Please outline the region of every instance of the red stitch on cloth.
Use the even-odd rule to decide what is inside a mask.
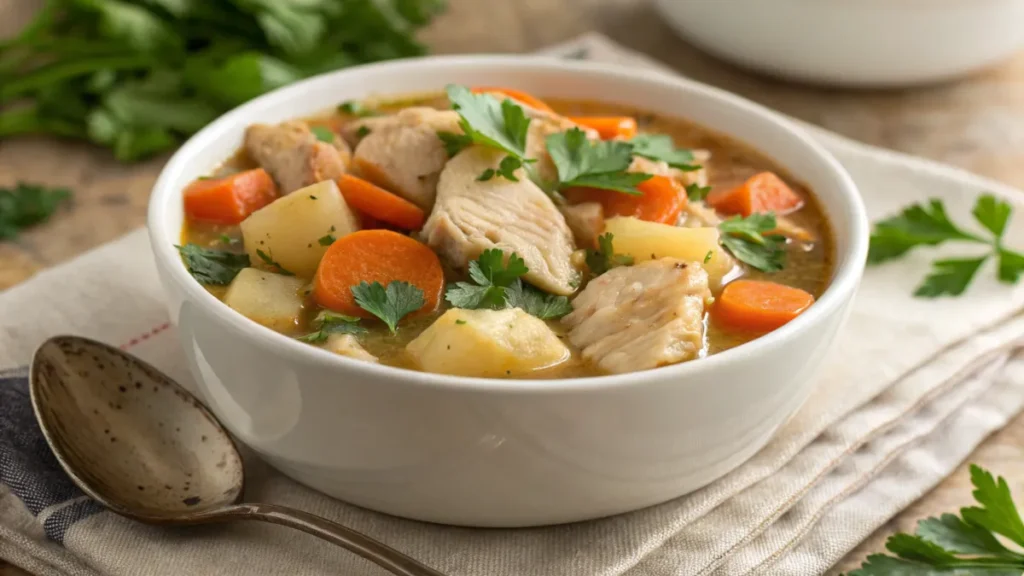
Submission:
[[[166,322],[141,335],[131,339],[131,340],[126,343],[121,345],[119,349],[126,350],[135,346],[148,339],[166,330],[170,327],[170,323]]]

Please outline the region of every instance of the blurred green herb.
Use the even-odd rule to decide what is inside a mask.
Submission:
[[[19,183],[11,188],[0,188],[0,241],[15,238],[21,230],[44,221],[54,213],[62,202],[71,198],[71,192],[66,188],[47,188],[42,186],[23,183]]]
[[[444,0],[49,0],[18,36],[0,43],[0,140],[24,134],[43,134],[88,140],[111,148],[117,160],[136,161],[172,148],[225,111],[263,93],[308,76],[361,63],[419,55],[425,50],[413,35],[444,8]]]

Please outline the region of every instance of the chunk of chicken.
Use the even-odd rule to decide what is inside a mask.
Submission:
[[[362,138],[376,131],[384,130],[401,126],[418,126],[425,125],[437,131],[446,131],[461,133],[458,113],[452,110],[444,110],[423,106],[415,106],[403,109],[393,115],[370,116],[351,121],[345,124],[340,131],[343,137],[354,149]]]
[[[679,225],[685,227],[693,228],[716,227],[722,222],[722,219],[713,208],[709,207],[702,202],[689,202],[684,208],[683,212],[680,217]]]
[[[337,354],[359,360],[375,363],[379,362],[378,358],[367,351],[360,345],[356,337],[350,334],[345,334],[335,333],[329,335],[324,347],[328,350]]]
[[[406,108],[385,121],[378,122],[359,143],[355,150],[354,163],[356,169],[363,177],[427,210],[432,208],[436,194],[438,178],[448,158],[444,144],[437,134],[438,131],[461,133],[458,114],[450,110],[443,111],[424,107]]]
[[[569,261],[574,248],[572,234],[563,216],[544,192],[528,178],[521,168],[517,173],[518,183],[498,177],[482,182],[477,179],[486,169],[496,168],[504,153],[480,146],[474,146],[464,150],[448,162],[440,176],[436,205],[422,231],[423,240],[456,269],[464,269],[486,249],[497,248],[506,254],[517,253],[525,262],[530,271],[524,277],[526,281],[550,293],[565,295],[573,293],[577,273]]]
[[[697,358],[703,347],[703,318],[705,307],[712,301],[707,274],[700,265],[669,258],[644,262],[633,266],[615,268],[591,281],[572,303],[574,311],[562,320],[570,328],[569,340],[582,351],[583,358],[609,373],[623,373],[651,369]]]
[[[482,309],[478,310],[452,309],[447,311],[407,346],[407,351],[426,372],[478,377],[521,377],[536,371],[554,366],[570,358],[570,351],[545,322],[517,308],[498,310]]]
[[[602,205],[595,202],[585,202],[579,204],[560,206],[559,209],[565,218],[567,224],[572,232],[578,246],[593,249],[597,248],[597,238],[604,232],[605,222]]]
[[[335,137],[333,143],[321,142],[304,121],[290,121],[275,125],[255,124],[246,129],[245,148],[249,155],[254,160],[271,175],[283,193],[287,194],[318,182],[335,179],[344,174],[351,155],[350,149],[343,139]]]

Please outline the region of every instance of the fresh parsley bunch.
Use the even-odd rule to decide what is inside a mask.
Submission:
[[[963,230],[950,220],[941,200],[932,200],[927,204],[913,205],[904,209],[899,215],[878,222],[871,237],[868,259],[869,264],[878,264],[901,257],[913,249],[922,246],[936,246],[951,241],[957,241],[985,246],[989,252],[977,257],[944,259],[933,261],[933,269],[914,294],[921,297],[958,296],[965,291],[982,265],[991,258],[997,261],[998,280],[1008,284],[1016,284],[1024,272],[1024,254],[1012,250],[1003,245],[1003,240],[1012,211],[1012,205],[986,193],[978,198],[972,212],[975,219],[991,236],[985,237]]]
[[[51,188],[23,183],[19,183],[11,188],[0,188],[0,241],[14,239],[18,234],[20,230],[44,221],[54,213],[60,205],[71,198],[71,192],[64,188]]]
[[[45,134],[87,140],[112,148],[116,158],[123,161],[137,160],[172,148],[225,111],[263,93],[311,75],[356,64],[417,55],[425,51],[413,35],[445,6],[441,0],[47,0],[38,15],[16,38],[0,43],[0,139],[25,134]]]
[[[962,508],[959,515],[945,514],[938,518],[929,518],[918,523],[916,534],[896,534],[888,539],[886,547],[895,557],[881,554],[869,556],[860,569],[851,572],[848,576],[1017,576],[1024,574],[1024,525],[1013,501],[1007,481],[1003,477],[993,478],[991,473],[973,464],[970,469],[972,483],[975,488],[973,495],[979,506]],[[1015,546],[1011,549],[996,537],[1000,535]]]

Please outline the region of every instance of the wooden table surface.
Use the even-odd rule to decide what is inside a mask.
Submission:
[[[691,77],[731,90],[781,111],[869,143],[939,160],[1024,188],[1024,54],[957,83],[900,91],[878,92],[844,91],[793,85],[748,74],[702,54],[675,36],[644,0],[449,0],[450,10],[425,33],[425,39],[436,53],[529,51],[597,29],[621,43],[659,58]],[[69,186],[76,190],[73,205],[48,223],[23,235],[16,242],[0,243],[0,290],[17,284],[36,273],[143,225],[149,189],[166,157],[129,167],[117,164],[102,149],[36,138],[0,142],[0,186],[20,179]],[[929,494],[886,525],[854,551],[836,569],[851,570],[869,553],[880,551],[888,533],[911,530],[919,518],[957,509],[971,500],[966,465]],[[969,459],[1019,482],[1024,477],[1024,415],[983,444]],[[15,30],[36,4],[32,0],[0,0],[0,34]],[[0,560],[0,576],[23,575]]]

